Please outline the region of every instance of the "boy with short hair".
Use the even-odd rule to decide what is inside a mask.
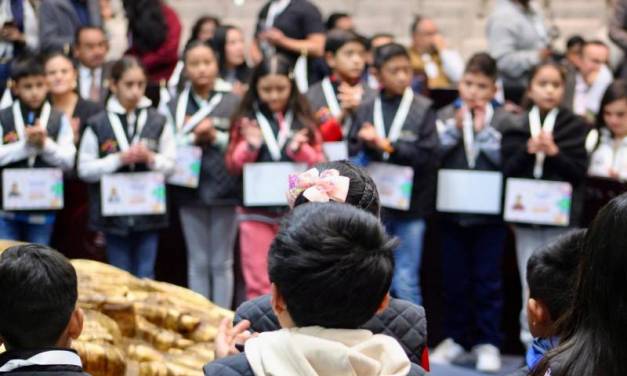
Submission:
[[[225,318],[216,339],[216,352],[218,357],[239,352],[234,348],[239,339],[245,339],[245,353],[216,361],[205,366],[205,374],[213,376],[232,375],[368,375],[413,376],[425,374],[422,369],[409,361],[401,346],[393,338],[358,328],[371,318],[375,313],[385,309],[389,302],[388,292],[394,268],[393,250],[397,242],[387,236],[378,218],[360,208],[340,203],[329,202],[300,205],[285,220],[271,247],[269,255],[269,273],[272,284],[272,307],[283,330],[262,333],[254,338],[246,338],[247,321],[243,321],[234,328],[227,328],[231,321]]]
[[[77,305],[77,276],[74,268],[65,257],[55,250],[41,245],[29,244],[12,247],[0,254],[0,344],[4,343],[7,351],[0,355],[0,375],[35,375],[39,374],[53,376],[88,375],[82,371],[81,359],[75,351],[70,349],[71,342],[80,336],[83,326],[83,312]]]
[[[74,135],[68,118],[62,113],[53,109],[47,99],[48,89],[43,66],[36,57],[27,57],[14,62],[12,69],[13,91],[17,98],[11,107],[0,111],[0,175],[7,169],[44,168],[58,168],[65,171],[71,170],[74,165],[76,150],[74,143]],[[49,210],[40,212],[10,211],[0,211],[0,238],[43,244],[49,243],[56,216],[55,212]]]
[[[382,170],[398,170],[398,165],[411,167],[413,174],[410,205],[408,210],[386,209],[381,212],[387,231],[400,239],[400,245],[395,253],[396,267],[392,284],[392,292],[394,296],[420,305],[422,301],[419,280],[426,217],[433,210],[437,161],[436,155],[439,143],[435,124],[436,116],[429,100],[413,92],[410,86],[413,74],[408,52],[402,45],[391,43],[377,48],[374,62],[375,74],[382,88],[373,100],[362,103],[356,111],[349,135],[349,155],[363,165],[367,165],[370,161],[383,162],[380,166]]]
[[[361,103],[374,95],[374,90],[363,86],[360,81],[366,64],[366,43],[364,38],[351,31],[333,30],[327,34],[325,46],[325,60],[331,71],[331,75],[326,77],[320,82],[310,88],[307,95],[309,101],[318,121],[323,140],[328,142],[341,141],[347,134],[351,116],[355,110]]]
[[[499,346],[501,341],[500,327],[503,303],[501,271],[506,229],[499,212],[492,215],[462,212],[461,207],[459,212],[449,212],[440,214],[440,227],[442,235],[443,274],[444,302],[447,309],[444,315],[444,327],[445,339],[431,354],[432,363],[448,364],[465,354],[466,349],[472,349],[477,358],[476,369],[483,372],[497,372],[501,367]],[[464,169],[470,175],[477,171],[499,173],[501,169],[500,146],[501,135],[500,125],[507,114],[494,99],[497,90],[496,83],[498,76],[496,61],[486,53],[479,53],[470,57],[458,86],[459,97],[455,102],[439,111],[437,122],[441,145],[441,174],[454,173]],[[447,184],[443,178],[438,184]],[[471,306],[469,296],[473,297]]]

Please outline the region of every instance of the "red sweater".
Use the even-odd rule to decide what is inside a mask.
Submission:
[[[162,8],[165,21],[168,30],[166,39],[162,45],[156,50],[143,52],[139,52],[135,46],[131,46],[127,53],[136,56],[142,63],[146,69],[149,77],[149,81],[154,82],[158,82],[163,79],[167,80],[171,75],[178,61],[178,52],[182,28],[179,17],[173,9],[162,3]]]

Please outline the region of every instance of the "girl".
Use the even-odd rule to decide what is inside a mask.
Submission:
[[[599,140],[591,156],[591,162],[588,172],[590,176],[604,177],[614,179],[618,179],[623,181],[627,180],[627,82],[619,79],[609,86],[602,99],[598,119],[598,126]]]
[[[613,200],[601,210],[587,233],[583,247],[573,305],[569,308],[560,324],[561,344],[557,349],[547,354],[546,358],[531,372],[532,376],[545,376],[595,375],[614,376],[624,375],[627,368],[627,316],[624,311],[627,304],[627,281],[625,271],[627,267],[627,231],[627,195],[623,194]]]
[[[261,62],[252,73],[250,87],[233,119],[229,146],[226,155],[226,165],[233,174],[242,175],[244,164],[259,162],[297,162],[312,165],[323,160],[320,137],[316,130],[314,121],[304,97],[299,94],[294,82],[289,61],[279,56],[276,56]],[[270,286],[267,273],[267,254],[270,244],[278,229],[278,221],[287,210],[284,208],[271,207],[259,210],[241,208],[240,237],[240,247],[242,255],[242,267],[248,298],[253,298],[259,295],[269,292]]]
[[[517,124],[506,124],[501,147],[504,174],[508,177],[562,181],[570,183],[573,188],[573,198],[571,206],[570,226],[578,226],[582,203],[582,182],[585,177],[587,162],[585,143],[587,128],[584,120],[566,109],[558,107],[564,94],[565,75],[560,66],[554,63],[548,62],[537,66],[532,72],[527,94],[532,104],[530,111],[523,116]],[[514,225],[516,239],[517,259],[522,287],[526,285],[526,267],[528,259],[535,249],[567,231],[567,228],[555,227]],[[526,307],[528,288],[523,288],[523,309],[521,313],[521,339],[524,344],[530,345],[532,338],[528,330],[526,315]],[[539,130],[531,131],[537,126]]]
[[[75,173],[70,173],[65,180],[65,190],[64,209],[58,214],[52,241],[55,248],[60,249],[69,257],[76,258],[92,258],[98,253],[93,240],[95,234],[87,230],[87,186],[77,178]],[[78,147],[78,142],[88,119],[102,110],[100,105],[94,102],[82,99],[77,92],[77,70],[70,58],[58,51],[48,56],[45,61],[45,69],[46,79],[50,90],[49,95],[54,108],[64,113],[70,121],[74,138],[74,142]]]
[[[221,25],[220,19],[214,16],[210,15],[204,15],[199,18],[194,24],[191,31],[190,42],[196,40],[207,42],[211,41],[216,33],[216,29]]]
[[[236,94],[242,96],[247,89],[247,84],[250,74],[250,69],[247,64],[246,59],[244,38],[241,30],[235,26],[229,25],[217,27],[212,43],[219,57],[219,62],[220,76],[223,80],[232,85],[232,91]]]
[[[233,94],[217,92],[215,86],[218,70],[216,54],[206,42],[192,41],[183,53],[185,68],[184,73],[191,83],[191,87],[186,89],[169,104],[167,116],[169,125],[176,134],[179,146],[179,154],[196,150],[200,165],[199,180],[197,184],[172,187],[173,199],[179,211],[188,251],[188,284],[191,289],[209,298],[215,303],[226,308],[230,307],[233,293],[233,249],[237,230],[235,206],[238,202],[237,183],[236,178],[228,174],[224,161],[224,152],[228,143],[228,120],[237,107],[239,100]]]
[[[157,250],[158,234],[157,229],[165,227],[167,223],[165,215],[104,216],[101,207],[100,186],[101,178],[106,175],[121,172],[157,171],[166,175],[173,169],[176,152],[176,145],[171,127],[166,127],[166,119],[151,107],[151,101],[144,96],[147,80],[146,74],[138,60],[132,57],[124,57],[113,65],[111,75],[111,91],[113,95],[108,101],[106,110],[91,118],[82,138],[79,151],[78,168],[79,177],[90,183],[90,225],[95,229],[105,232],[107,247],[107,256],[110,263],[141,277],[153,278]],[[120,199],[116,190],[112,189],[110,201]]]

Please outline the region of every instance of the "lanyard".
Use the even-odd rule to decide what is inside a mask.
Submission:
[[[391,143],[396,142],[400,136],[401,131],[406,121],[414,98],[414,94],[412,88],[407,88],[404,93],[391,125],[389,134],[386,136],[385,126],[382,107],[381,96],[377,96],[374,105],[374,113],[373,115],[374,125],[378,135],[383,138],[388,138]],[[389,157],[389,153],[384,153],[384,158],[386,161]]]
[[[531,136],[535,137],[539,136],[541,132],[544,132],[552,134],[555,126],[557,116],[559,112],[557,108],[550,111],[542,124],[540,117],[540,112],[537,106],[534,106],[529,114],[529,121]],[[543,152],[536,153],[536,158],[533,172],[534,178],[539,179],[542,177],[543,173],[544,163],[546,156]]]
[[[25,139],[25,125],[22,112],[21,113],[20,102],[16,100],[13,104],[13,115],[14,119],[15,129],[20,139]],[[40,126],[47,129],[52,109],[49,102],[45,102],[42,108],[40,116]],[[28,163],[29,167],[35,166],[34,165],[36,157],[32,156],[28,158]]]
[[[479,153],[475,143],[474,126],[475,121],[470,110],[466,108],[463,121],[463,138],[466,157],[470,168],[474,169],[476,165],[476,160]],[[484,127],[489,126],[494,114],[494,110],[491,104],[487,103],[485,109]]]
[[[199,110],[195,112],[189,120],[185,124],[185,116],[191,90],[187,87],[182,93],[177,104],[176,111],[176,129],[179,133],[184,134],[190,132],[206,117],[213,112],[220,103],[223,97],[222,93],[215,94],[209,102],[203,101]]]
[[[137,119],[136,131],[134,132],[134,136],[129,140],[124,129],[122,124],[119,118],[116,113],[109,111],[108,113],[108,117],[117,141],[120,147],[121,151],[127,151],[131,144],[136,144],[139,140],[143,129],[147,121],[147,109],[142,109]]]
[[[281,123],[280,121],[279,127],[278,138],[275,137],[269,121],[260,111],[256,111],[256,118],[259,125],[266,145],[274,161],[279,161],[281,158],[281,152],[287,141],[291,128],[293,120],[293,113],[289,110]]]

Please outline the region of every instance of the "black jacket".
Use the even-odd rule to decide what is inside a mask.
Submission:
[[[426,349],[427,341],[427,322],[424,308],[403,300],[392,298],[387,309],[364,324],[361,328],[369,330],[375,334],[384,334],[395,338],[402,346],[410,360],[414,363],[421,364],[423,353]],[[280,326],[277,319],[272,310],[270,295],[265,295],[246,302],[239,306],[235,314],[234,325],[243,320],[249,320],[251,324],[250,330],[255,333],[279,330]]]
[[[569,182],[573,187],[573,191],[570,226],[576,227],[579,223],[583,205],[583,183],[587,173],[588,157],[585,145],[588,128],[583,119],[566,109],[561,108],[557,117],[553,134],[555,142],[560,150],[559,154],[553,157],[546,156],[541,179],[545,180]],[[503,134],[501,151],[503,162],[503,172],[506,177],[513,177],[533,179],[533,173],[535,162],[535,155],[527,153],[527,143],[531,135],[527,112],[520,116],[511,118],[510,124],[506,124]]]
[[[388,210],[383,214],[396,218],[423,218],[433,211],[435,200],[436,177],[437,173],[439,140],[436,128],[436,114],[431,105],[431,101],[419,95],[415,95],[408,116],[402,128],[399,139],[393,143],[394,152],[389,155],[388,163],[413,167],[414,175],[410,207],[409,211]],[[365,122],[373,123],[375,98],[361,104],[355,113],[349,135],[349,155],[354,158],[363,151],[368,161],[383,161],[383,153],[370,148],[358,139],[358,133]],[[395,113],[400,104],[401,97],[394,97],[390,98],[382,97],[382,109],[385,125],[388,133]]]
[[[217,360],[206,365],[203,369],[205,375],[210,376],[254,376],[254,373],[250,366],[246,357],[244,354],[237,355]],[[417,365],[411,362],[411,368],[407,376],[421,376],[427,374]]]
[[[6,372],[0,371],[0,375],[23,376],[33,375],[40,376],[89,376],[89,374],[85,373],[81,366],[69,364],[51,364],[47,365],[24,366],[12,369]],[[27,360],[32,357],[52,350],[66,352],[68,357],[72,357],[79,361],[80,360],[74,350],[58,349],[39,349],[37,350],[10,350],[4,353],[0,354],[0,370],[4,367],[6,367],[9,362],[17,360]]]

